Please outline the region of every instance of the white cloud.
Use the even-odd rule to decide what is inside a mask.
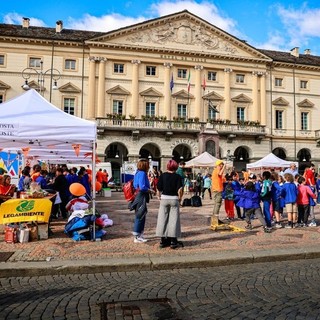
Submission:
[[[23,16],[16,13],[9,13],[4,16],[4,23],[9,24],[14,24],[21,25],[22,23]],[[32,26],[36,26],[43,27],[47,25],[41,20],[36,18],[28,17],[30,20],[30,25]]]
[[[116,29],[135,24],[146,20],[146,17],[139,17],[135,18],[131,17],[128,17],[118,14],[105,15],[100,17],[96,17],[88,14],[85,14],[82,19],[74,19],[70,17],[67,22],[65,27],[67,28],[81,30],[100,31],[105,32]]]

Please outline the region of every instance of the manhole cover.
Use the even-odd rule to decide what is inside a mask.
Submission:
[[[172,300],[165,298],[162,299],[149,299],[141,300],[110,302],[106,302],[99,304],[101,311],[101,319],[104,320],[112,319],[115,320],[132,319],[147,320],[184,320],[188,319],[184,311],[183,315],[180,309],[178,306],[174,306],[174,302]]]
[[[0,252],[0,262],[6,262],[14,253],[15,252]]]

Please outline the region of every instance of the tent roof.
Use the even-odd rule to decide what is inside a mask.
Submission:
[[[218,159],[213,156],[207,152],[203,152],[203,153],[196,157],[186,162],[186,167],[211,167],[215,166],[215,163]]]
[[[273,168],[290,167],[291,161],[287,161],[282,159],[278,157],[272,153],[269,154],[263,158],[255,162],[247,164],[247,168],[249,169],[256,168],[264,168],[262,167],[270,168],[268,167]]]
[[[3,148],[19,148],[28,147],[32,150],[34,148],[41,149],[56,148],[63,148],[73,150],[72,144],[80,144],[82,148],[92,149],[92,145],[96,138],[96,123],[73,116],[64,112],[47,101],[36,90],[32,89],[2,104],[0,110],[0,146]]]

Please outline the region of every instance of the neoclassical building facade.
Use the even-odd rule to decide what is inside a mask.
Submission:
[[[140,157],[147,157],[162,169],[169,158],[188,160],[206,150],[216,157],[233,160],[236,168],[240,171],[249,162],[257,160],[271,152],[286,160],[299,161],[301,169],[312,161],[317,164],[320,160],[320,138],[319,129],[320,107],[320,57],[312,55],[309,49],[299,53],[299,48],[284,52],[257,49],[187,11],[183,11],[106,33],[63,29],[63,21],[57,21],[55,28],[32,27],[28,18],[24,18],[21,25],[0,24],[0,103],[23,93],[23,89],[34,88],[55,105],[68,113],[97,122],[98,130],[97,150],[100,158],[111,162],[115,172],[124,161],[136,161]]]

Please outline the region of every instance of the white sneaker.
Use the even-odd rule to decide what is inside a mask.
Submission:
[[[281,223],[276,223],[275,226],[275,228],[279,229],[284,227],[282,225]]]
[[[316,227],[317,225],[315,221],[311,221],[308,225],[310,227]]]
[[[144,243],[148,241],[141,236],[136,236],[134,239],[134,243]]]

